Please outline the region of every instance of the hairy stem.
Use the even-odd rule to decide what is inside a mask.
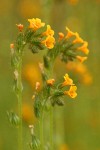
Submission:
[[[22,144],[23,146],[22,141],[22,83],[21,79],[22,81],[21,76],[21,70],[22,64],[22,60],[20,57],[20,62],[18,68],[18,111],[20,119],[20,122],[18,130],[18,149],[21,150],[23,149],[23,147]]]
[[[51,105],[50,114],[50,150],[53,150],[53,107]]]

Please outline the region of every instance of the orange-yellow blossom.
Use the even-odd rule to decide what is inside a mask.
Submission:
[[[64,94],[70,96],[71,98],[75,98],[77,96],[76,89],[77,91],[77,87],[75,86],[70,86],[70,89],[68,91],[64,91]]]
[[[71,37],[76,35],[77,34],[73,32],[67,27],[66,26],[67,34],[66,39],[67,37],[67,39]]]
[[[58,33],[59,37],[59,40],[62,40],[64,38],[64,34],[61,32]]]
[[[89,52],[89,49],[87,48],[88,44],[88,42],[84,41],[83,45],[82,46],[77,48],[77,50],[79,50],[85,53],[86,54],[90,53]]]
[[[47,85],[53,86],[52,85],[54,84],[55,80],[56,79],[48,79],[47,81]]]
[[[44,44],[47,48],[52,49],[54,46],[55,42],[55,38],[52,36],[48,36],[45,40],[40,43]]]
[[[78,59],[81,63],[85,61],[86,59],[87,61],[87,57],[77,56],[76,55],[77,61]]]
[[[48,36],[50,36],[48,35],[53,36],[54,35],[54,31],[52,30],[50,25],[47,25],[47,30],[42,34]]]
[[[80,37],[78,33],[76,32],[75,34],[76,38],[73,42],[73,44],[80,43],[84,43],[83,39],[81,38]]]
[[[33,29],[35,31],[40,28],[44,26],[45,24],[44,22],[43,24],[39,18],[33,19],[35,18],[31,19],[28,19],[28,21],[30,24],[29,28]]]
[[[64,77],[65,80],[62,84],[62,86],[73,85],[74,85],[73,82],[74,81],[70,78],[69,77],[68,73],[67,75],[66,73]]]

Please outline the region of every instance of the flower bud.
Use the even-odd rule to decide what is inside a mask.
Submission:
[[[20,32],[22,32],[24,27],[22,24],[16,24]]]
[[[47,85],[52,86],[54,84],[55,80],[56,79],[50,79],[48,80],[47,81]]]
[[[36,88],[34,89],[39,90],[40,88],[40,82],[36,82]]]

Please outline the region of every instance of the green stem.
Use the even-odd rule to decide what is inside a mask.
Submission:
[[[40,150],[44,150],[44,142],[43,129],[43,113],[42,111],[40,118],[40,141],[41,143]]]
[[[53,107],[51,105],[50,114],[50,150],[53,150]]]
[[[18,130],[18,149],[21,150],[23,149],[22,138],[22,83],[21,79],[22,81],[21,76],[21,70],[22,64],[22,60],[20,57],[20,62],[18,68],[18,111],[20,119],[20,122]]]

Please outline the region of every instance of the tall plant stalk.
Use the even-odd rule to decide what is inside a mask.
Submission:
[[[23,148],[22,135],[22,85],[21,72],[22,64],[22,60],[20,57],[20,60],[18,68],[18,81],[17,79],[18,85],[18,111],[20,119],[20,121],[18,131],[18,141],[19,147],[18,145],[19,150],[22,150]]]
[[[51,107],[50,112],[50,150],[53,150],[53,107]]]

